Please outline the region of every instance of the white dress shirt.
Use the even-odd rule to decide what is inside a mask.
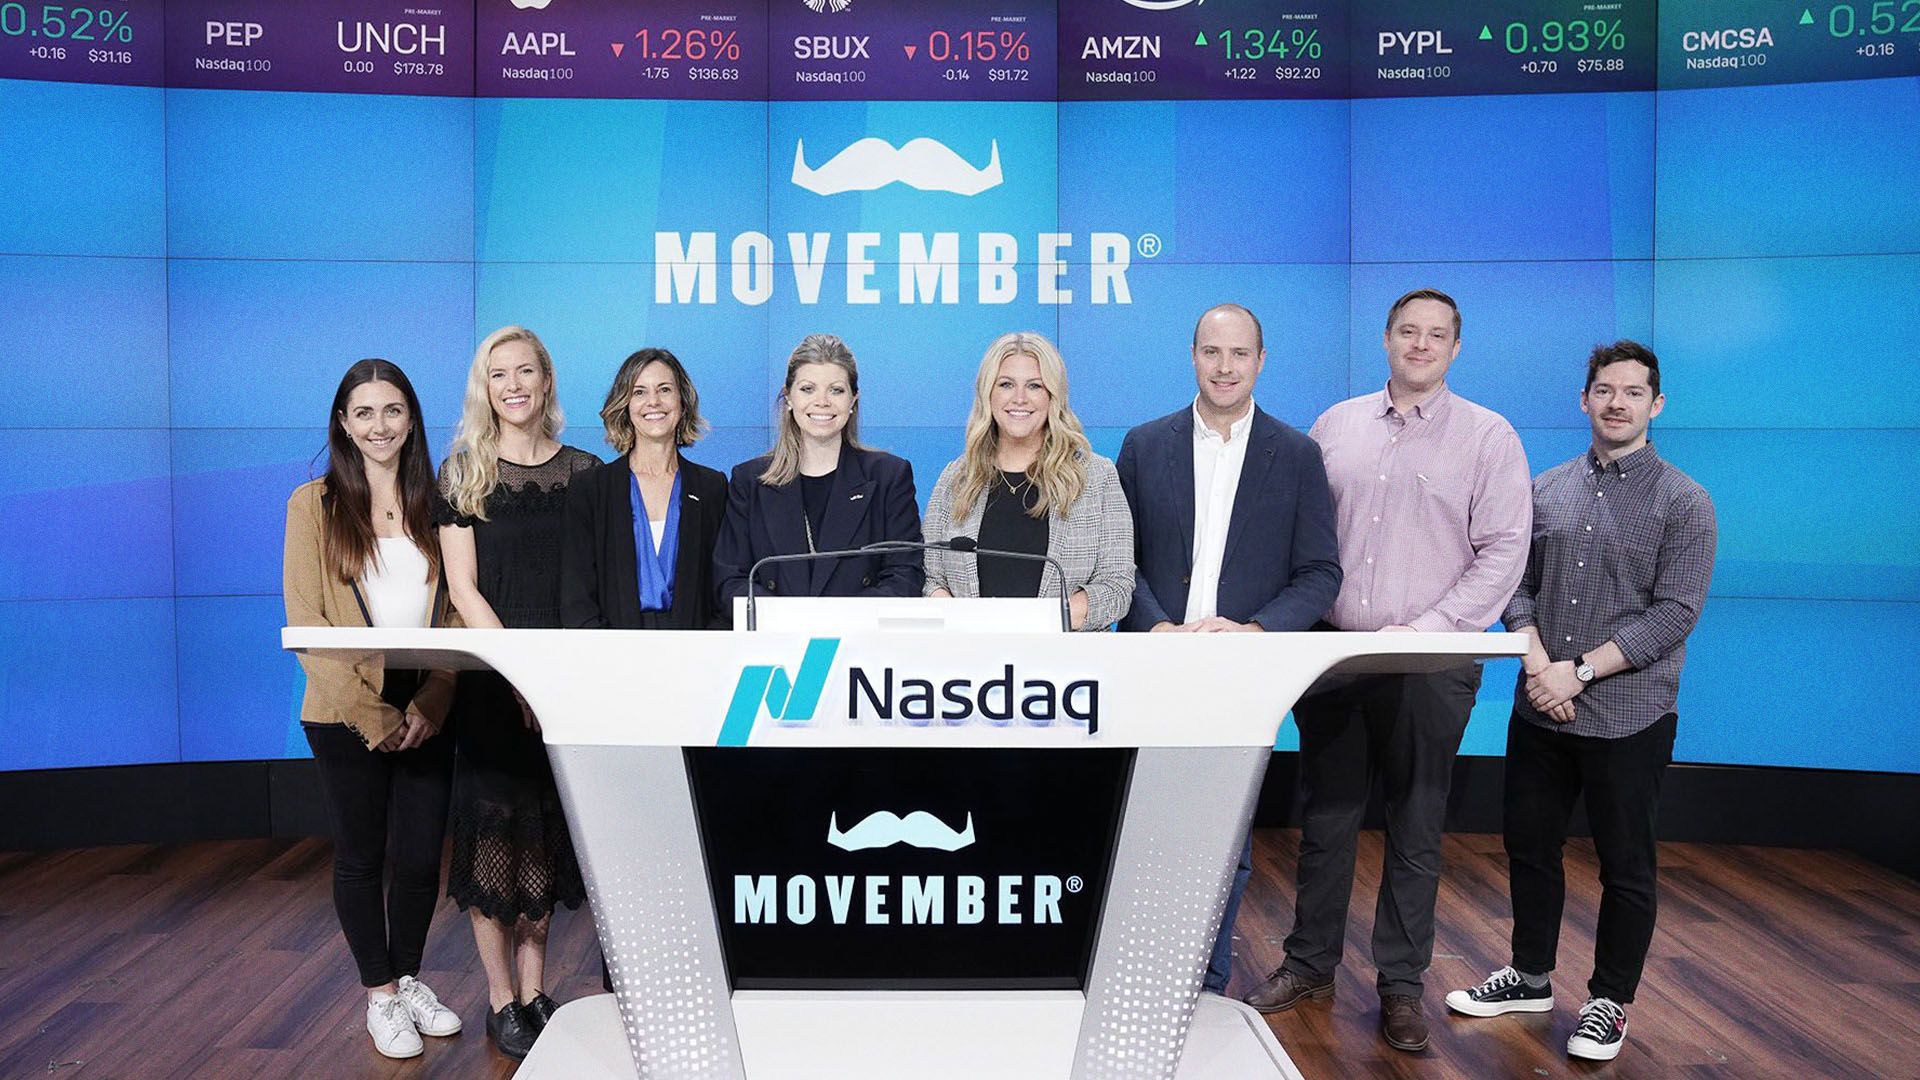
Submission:
[[[1197,395],[1193,407],[1194,523],[1191,579],[1183,622],[1188,623],[1217,614],[1217,594],[1235,496],[1243,468],[1255,407],[1250,399],[1243,416],[1231,424],[1226,439],[1210,427],[1199,414]]]

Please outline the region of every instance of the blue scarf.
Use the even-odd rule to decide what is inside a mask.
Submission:
[[[661,543],[657,552],[654,546],[648,516],[637,478],[629,470],[633,536],[640,606],[643,611],[662,611],[671,609],[673,603],[674,575],[677,557],[682,487],[677,470],[670,494]]]

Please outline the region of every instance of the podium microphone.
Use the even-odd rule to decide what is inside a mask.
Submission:
[[[861,550],[865,552],[876,552],[906,550],[949,550],[957,553],[982,555],[1043,562],[1053,567],[1060,585],[1059,599],[1062,632],[1072,632],[1070,600],[1063,568],[1057,559],[1048,555],[1000,549],[980,548],[975,537],[959,535],[944,541],[921,542],[905,541],[882,541],[864,546]]]

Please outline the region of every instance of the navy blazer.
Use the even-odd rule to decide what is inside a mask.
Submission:
[[[565,627],[642,629],[631,497],[632,475],[625,455],[571,479],[567,494],[561,568],[562,621]],[[679,459],[681,502],[673,597],[666,621],[674,629],[700,629],[726,625],[714,609],[712,586],[712,554],[725,510],[726,480],[718,471],[690,462],[683,456]]]
[[[760,482],[771,458],[762,456],[736,466],[729,483],[726,513],[714,554],[714,573],[721,618],[731,620],[733,598],[745,595],[749,569],[762,556],[808,552],[804,507],[798,480],[776,487]],[[911,468],[907,461],[879,450],[850,448],[843,443],[823,521],[814,540],[814,550],[850,549],[885,540],[921,541],[921,523]],[[758,596],[921,596],[924,577],[922,556],[917,551],[849,558],[780,563],[762,569],[755,590]]]
[[[1238,622],[1256,622],[1269,631],[1309,630],[1331,607],[1342,583],[1333,504],[1320,450],[1314,440],[1256,408],[1248,437],[1250,441],[1233,504],[1219,582],[1217,613]],[[1144,631],[1163,621],[1180,623],[1187,608],[1194,540],[1193,407],[1135,427],[1126,435],[1116,466],[1135,521],[1136,589],[1121,630]]]

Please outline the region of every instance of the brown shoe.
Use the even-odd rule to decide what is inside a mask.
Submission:
[[[1335,989],[1331,975],[1321,980],[1314,980],[1283,967],[1276,970],[1258,987],[1243,998],[1246,1003],[1261,1013],[1275,1013],[1289,1010],[1303,1000],[1331,998]]]
[[[1386,1042],[1395,1049],[1408,1052],[1420,1052],[1428,1046],[1429,1029],[1420,998],[1411,995],[1389,994],[1381,997],[1381,1030]]]

